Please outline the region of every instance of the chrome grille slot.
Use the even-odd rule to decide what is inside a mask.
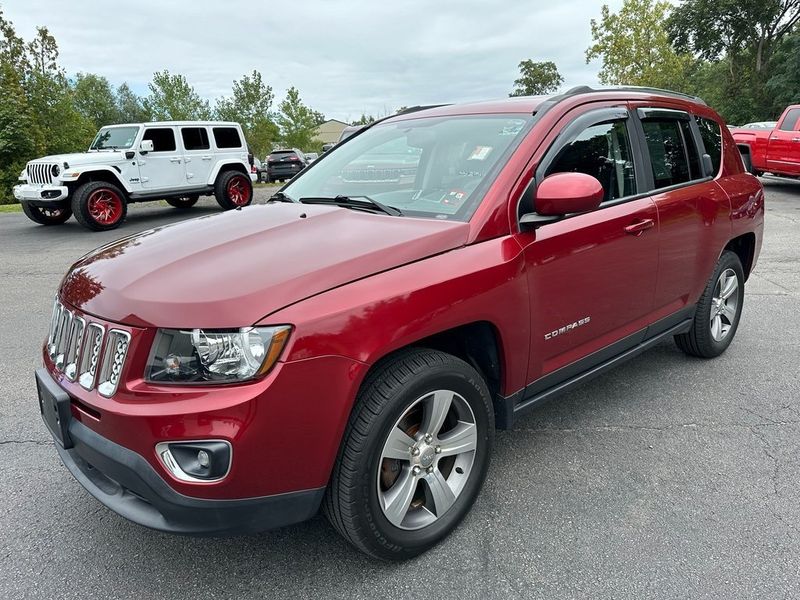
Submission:
[[[63,307],[59,319],[58,328],[54,342],[55,350],[55,355],[54,362],[57,368],[62,368],[64,364],[65,353],[69,340],[69,336],[73,314]]]
[[[81,357],[78,373],[78,380],[81,386],[90,391],[94,387],[103,339],[105,330],[102,326],[96,323],[92,323],[87,327],[84,345],[84,350]]]
[[[56,339],[61,312],[63,311],[63,307],[57,299],[54,304],[53,312],[47,342],[47,351],[51,360],[55,357]]]
[[[99,393],[104,396],[109,397],[113,395],[117,389],[130,342],[130,335],[126,332],[112,328],[108,333],[105,349],[103,353],[102,364],[98,381],[97,388]]]
[[[71,381],[75,381],[77,374],[77,363],[81,353],[83,342],[85,327],[85,320],[78,316],[73,316],[65,358],[64,372],[67,378]]]

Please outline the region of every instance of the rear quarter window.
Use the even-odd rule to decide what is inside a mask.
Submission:
[[[217,148],[227,149],[232,148],[240,148],[243,146],[238,130],[234,127],[213,127],[213,134]]]
[[[706,153],[711,157],[714,171],[715,174],[719,172],[721,164],[722,152],[722,137],[720,124],[711,119],[698,117],[696,119]]]

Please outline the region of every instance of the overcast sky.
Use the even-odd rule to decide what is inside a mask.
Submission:
[[[60,46],[60,62],[70,75],[80,71],[105,75],[115,86],[125,81],[143,95],[154,71],[165,69],[185,75],[201,96],[211,99],[230,93],[232,81],[258,68],[279,99],[291,84],[298,88],[304,102],[327,116],[347,121],[358,118],[362,112],[380,116],[401,106],[505,97],[512,88],[520,59],[553,60],[565,79],[564,87],[595,82],[599,64],[585,65],[584,52],[590,41],[589,19],[599,17],[601,3],[585,0],[564,0],[553,2],[421,0],[291,0],[277,1],[201,0],[0,0],[0,5],[19,33],[28,41],[38,25],[47,25]],[[613,11],[619,8],[622,0],[608,0]]]

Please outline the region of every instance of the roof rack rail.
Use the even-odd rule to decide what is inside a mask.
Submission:
[[[566,91],[562,96],[563,97],[589,93],[608,92],[614,92],[618,91],[627,92],[653,93],[672,97],[691,100],[706,105],[706,102],[700,97],[679,92],[654,87],[625,85],[621,86],[607,86],[595,88],[584,85],[574,87]]]

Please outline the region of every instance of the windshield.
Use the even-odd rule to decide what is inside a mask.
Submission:
[[[126,149],[131,148],[135,140],[139,130],[139,126],[131,127],[107,127],[100,130],[91,145],[89,150],[120,149]]]
[[[532,121],[532,116],[515,114],[511,115],[493,115],[434,117],[379,124],[325,154],[314,166],[282,190],[292,201],[310,197],[367,196],[383,204],[400,209],[404,215],[466,221],[471,217],[488,187],[504,164],[507,157],[517,146]]]

